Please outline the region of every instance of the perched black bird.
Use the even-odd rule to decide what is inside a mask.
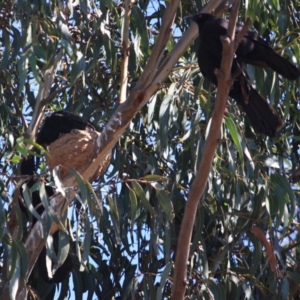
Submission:
[[[37,142],[45,147],[49,145],[55,141],[64,134],[69,133],[74,129],[81,130],[95,130],[94,126],[91,123],[83,121],[81,118],[69,112],[61,110],[53,113],[45,119],[45,120],[37,136]]]
[[[70,133],[74,130],[95,130],[92,124],[84,121],[79,117],[67,111],[56,111],[46,118],[37,136],[37,142],[43,146],[46,147],[55,141],[61,136],[65,134]],[[70,253],[60,268],[58,268],[52,278],[48,277],[46,262],[46,248],[44,247],[37,261],[37,267],[39,271],[39,274],[44,281],[50,283],[57,283],[61,282],[68,277],[73,268],[73,262]],[[20,171],[21,175],[30,175],[27,185],[31,189],[38,179],[33,177],[36,173],[36,164],[34,156],[31,155],[21,161]],[[39,191],[34,191],[31,193],[32,199],[32,205],[36,208],[38,213],[42,214],[45,208],[41,205],[41,201]],[[48,197],[54,196],[54,191],[52,187],[46,185],[46,192]],[[58,248],[58,232],[55,232],[53,236],[55,252]],[[37,221],[33,216],[32,220],[33,226]],[[21,196],[23,192],[21,188]],[[24,209],[21,205],[21,209],[24,210]]]
[[[255,131],[273,137],[282,128],[283,123],[276,111],[271,107],[265,99],[261,97],[257,91],[252,86],[249,78],[246,72],[244,63],[262,67],[269,67],[287,79],[294,80],[298,78],[300,74],[299,69],[275,52],[256,32],[248,30],[238,47],[236,53],[232,66],[232,74],[239,74],[235,79],[229,94],[243,109],[246,113]],[[223,48],[220,37],[227,34],[228,20],[217,18],[211,14],[201,13],[191,17],[197,24],[199,28],[200,42],[198,52],[198,61],[200,69],[203,75],[216,85],[218,84],[214,70],[220,68]],[[238,34],[242,28],[242,24],[237,24],[236,29],[236,34]]]

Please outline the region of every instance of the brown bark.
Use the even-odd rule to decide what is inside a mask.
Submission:
[[[267,240],[266,237],[265,233],[258,227],[252,227],[252,232],[258,239],[266,250],[266,252],[270,266],[271,270],[274,272],[276,271],[277,267],[277,262],[273,247]]]
[[[213,157],[218,143],[221,125],[229,92],[233,79],[231,73],[231,68],[232,62],[235,52],[235,25],[237,21],[238,11],[240,2],[236,1],[230,20],[226,39],[222,39],[223,47],[223,55],[220,69],[217,73],[218,81],[218,91],[211,120],[211,125],[204,149],[201,161],[195,178],[190,190],[189,196],[186,205],[177,245],[172,296],[172,300],[180,300],[184,298],[187,282],[187,268],[190,245],[195,218],[199,202],[205,188],[211,168]]]

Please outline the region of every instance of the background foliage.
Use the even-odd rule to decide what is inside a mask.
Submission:
[[[77,299],[168,299],[171,294],[173,264],[176,253],[176,244],[187,195],[201,156],[216,89],[200,75],[196,58],[197,41],[187,49],[157,93],[132,121],[126,132],[115,146],[110,166],[104,175],[91,185],[101,203],[101,212],[93,210],[94,194],[82,190],[78,198],[69,209],[67,226],[71,239],[70,246],[75,266],[71,276],[55,290],[55,284],[45,284],[40,277],[30,282],[31,298],[35,293],[42,299],[63,299],[71,295]],[[299,129],[300,116],[298,108],[299,82],[289,82],[271,71],[249,67],[249,73],[260,93],[269,99],[285,121],[285,127],[274,140],[255,134],[234,101],[229,101],[221,132],[222,136],[217,150],[206,191],[199,206],[191,245],[186,294],[194,299],[241,299],[284,299],[296,297],[300,280],[299,227]],[[50,96],[44,102],[47,112],[63,109],[73,112],[94,123],[99,131],[103,128],[118,105],[120,85],[120,67],[122,59],[121,29],[123,25],[123,3],[111,1],[0,1],[0,103],[1,157],[0,254],[1,286],[8,280],[12,282],[26,270],[26,254],[22,245],[31,228],[29,224],[23,224],[24,217],[17,220],[24,232],[10,238],[9,222],[13,193],[16,188],[16,172],[19,161],[29,153],[24,135],[36,104],[39,88],[46,70],[52,67],[61,52],[60,65],[50,90]],[[299,63],[300,5],[299,1],[242,1],[240,20],[252,16],[254,28],[277,50],[295,64]],[[166,2],[142,0],[131,5],[128,92],[132,89],[142,73],[159,32]],[[205,1],[182,2],[178,10],[173,33],[165,52],[165,57],[190,24],[182,17],[199,12]],[[10,273],[5,270],[5,250],[9,253]],[[277,260],[267,250],[272,246]],[[41,174],[46,168],[41,164]]]

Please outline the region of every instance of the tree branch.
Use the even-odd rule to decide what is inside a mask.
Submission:
[[[251,230],[252,232],[255,236],[260,242],[265,249],[267,255],[269,266],[270,264],[270,269],[274,272],[276,271],[278,263],[277,264],[276,254],[275,256],[273,245],[267,240],[266,235],[259,227],[254,226]]]
[[[240,1],[238,0],[234,6],[230,20],[227,34],[228,36],[221,39],[223,46],[223,55],[220,70],[217,75],[218,79],[218,90],[211,121],[211,125],[207,139],[205,144],[201,161],[195,178],[190,190],[189,196],[186,205],[177,245],[172,296],[173,300],[180,300],[184,298],[186,288],[187,272],[187,267],[190,245],[195,217],[200,199],[203,194],[209,175],[215,151],[218,144],[220,129],[229,92],[232,84],[231,67],[235,52],[235,27],[237,20],[239,5]]]
[[[122,43],[122,47],[121,51],[122,55],[121,66],[121,76],[120,97],[119,102],[122,103],[126,100],[127,92],[128,74],[127,76],[128,71],[129,51],[129,29],[130,17],[131,7],[130,0],[125,0],[124,3],[124,9],[122,13],[122,19],[123,17],[122,24],[121,37]]]

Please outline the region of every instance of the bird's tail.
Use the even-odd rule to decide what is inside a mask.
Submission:
[[[277,132],[283,127],[283,123],[281,119],[278,114],[273,107],[269,105],[267,101],[259,95],[259,94],[251,85],[247,85],[247,91],[241,88],[241,81],[235,81],[233,88],[230,93],[230,96],[236,100],[238,104],[242,107],[246,114],[249,120],[251,125],[257,133],[264,134],[271,137],[275,137]]]
[[[244,55],[242,61],[248,63],[255,65],[264,67],[268,67],[280,74],[284,77],[290,80],[296,80],[300,76],[300,72],[298,68],[291,63],[286,59],[275,52],[272,48],[265,44],[261,42],[257,41],[253,50],[248,53],[249,54]]]

